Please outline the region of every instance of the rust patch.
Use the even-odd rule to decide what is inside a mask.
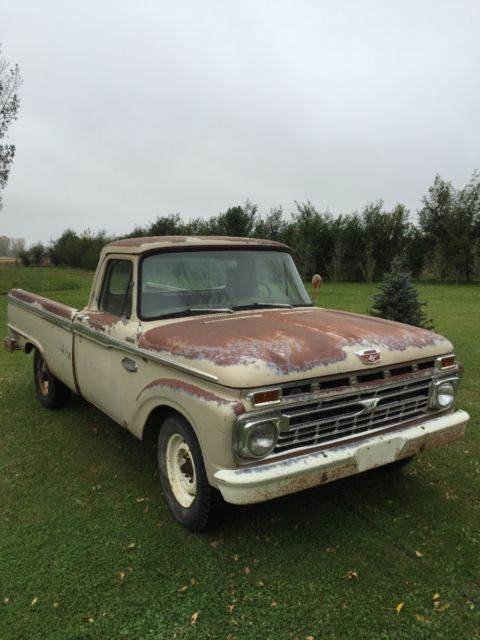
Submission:
[[[4,340],[4,344],[6,352],[12,353],[14,352],[19,348],[16,339],[12,336],[7,336]]]
[[[126,238],[109,243],[105,246],[112,247],[118,246],[125,247],[139,247],[146,244],[162,243],[169,244],[176,244],[185,243],[189,236],[150,236],[148,237],[144,237]]]
[[[86,324],[91,328],[98,331],[103,331],[107,328],[109,328],[120,321],[122,319],[117,316],[107,312],[92,312],[87,310],[87,314],[89,318]]]
[[[20,289],[12,289],[10,292],[11,296],[29,304],[36,305],[49,312],[59,316],[68,320],[73,320],[73,318],[77,312],[77,310],[64,304],[51,300],[30,292]]]
[[[193,360],[206,360],[223,367],[256,365],[263,363],[282,373],[304,372],[316,367],[342,361],[348,357],[345,348],[354,345],[373,346],[388,351],[404,351],[410,347],[422,348],[446,341],[442,336],[419,328],[375,318],[335,311],[309,309],[292,312],[272,311],[261,313],[244,321],[242,314],[216,323],[198,318],[151,329],[143,334],[139,342],[140,347]]]
[[[397,459],[401,459],[421,454],[428,450],[449,444],[464,436],[465,430],[465,425],[459,425],[454,429],[434,435],[434,437],[425,430],[425,440],[419,443],[407,443],[400,453]],[[417,424],[421,424],[422,420],[417,420]]]
[[[245,413],[246,409],[242,403],[238,401],[232,401],[205,390],[192,384],[175,379],[165,378],[161,378],[153,381],[144,388],[137,397],[137,401],[145,391],[155,387],[165,387],[174,391],[183,393],[190,396],[199,398],[208,402],[213,402],[219,405],[230,405],[234,414],[238,416]]]
[[[161,245],[177,245],[182,244],[197,247],[201,246],[202,244],[214,246],[219,243],[227,243],[236,244],[244,246],[272,246],[277,248],[288,249],[285,244],[273,241],[251,238],[234,237],[224,236],[190,236],[175,235],[171,236],[156,236],[129,238],[113,241],[105,246],[113,248],[117,246],[124,247],[140,248],[142,246],[157,243]]]
[[[296,476],[280,482],[278,486],[259,486],[255,488],[255,499],[248,502],[260,502],[268,500],[281,495],[287,495],[309,489],[338,480],[342,478],[354,475],[358,472],[355,462],[350,462],[334,468],[321,471],[313,472],[303,475]]]
[[[32,303],[36,301],[36,299],[40,297],[36,295],[21,289],[13,289],[10,291],[10,295],[18,299],[28,303]]]

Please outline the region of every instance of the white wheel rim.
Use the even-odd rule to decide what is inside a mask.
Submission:
[[[166,449],[166,463],[167,473],[170,485],[175,498],[181,506],[187,508],[191,506],[195,498],[197,485],[195,466],[192,453],[188,445],[181,435],[173,434],[168,441]]]
[[[46,365],[45,361],[42,357],[38,371],[38,379],[40,391],[43,396],[47,396],[49,390],[48,373],[48,369]]]

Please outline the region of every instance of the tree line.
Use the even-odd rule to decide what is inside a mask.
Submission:
[[[282,207],[274,208],[267,215],[261,216],[257,206],[248,201],[244,206],[235,206],[206,220],[196,219],[185,222],[178,213],[160,217],[146,226],[137,226],[128,236],[180,234],[185,235],[224,235],[265,238],[285,242],[293,248],[302,277],[306,278],[316,271],[332,280],[361,281],[378,281],[388,270],[394,257],[400,257],[405,267],[415,277],[423,276],[445,280],[451,279],[468,281],[480,275],[480,173],[476,170],[465,187],[458,189],[438,175],[424,198],[415,223],[411,221],[407,208],[402,203],[388,211],[381,200],[367,205],[359,212],[334,216],[328,211],[319,211],[311,202],[295,203],[295,210],[285,217]],[[0,256],[17,256],[24,265],[49,263],[91,269],[95,268],[101,248],[110,238],[105,232],[95,233],[88,231],[79,234],[68,228],[62,235],[48,245],[38,242],[26,249],[21,239],[0,237]],[[2,56],[0,50],[0,209],[2,204],[1,192],[6,185],[15,152],[15,145],[2,143],[10,126],[16,118],[20,103],[18,93],[22,81],[18,66],[11,66]]]
[[[389,269],[394,257],[401,257],[405,268],[416,278],[423,277],[445,280],[468,281],[480,275],[480,172],[476,171],[466,186],[458,190],[449,182],[437,175],[422,202],[417,223],[411,222],[409,210],[401,203],[390,210],[385,208],[383,201],[372,202],[358,212],[334,216],[328,211],[320,211],[309,201],[302,203],[296,202],[294,211],[286,216],[281,207],[275,208],[265,215],[260,214],[256,205],[248,201],[242,206],[231,207],[226,212],[204,219],[183,220],[178,213],[159,217],[153,222],[144,226],[137,226],[126,237],[160,235],[222,235],[264,238],[287,243],[293,250],[301,275],[306,279],[316,272],[333,281],[378,281]],[[19,256],[24,264],[40,264],[48,261],[52,264],[94,269],[102,246],[111,239],[105,232],[95,233],[88,231],[80,234],[68,229],[48,246],[38,243],[20,252]]]
[[[25,249],[25,240],[22,238],[10,238],[6,236],[0,236],[0,257],[8,257],[15,258],[19,256]]]

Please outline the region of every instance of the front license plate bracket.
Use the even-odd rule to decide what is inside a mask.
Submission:
[[[358,448],[355,454],[358,472],[361,472],[391,463],[396,460],[398,455],[405,445],[406,439],[399,437],[395,437],[367,444]]]

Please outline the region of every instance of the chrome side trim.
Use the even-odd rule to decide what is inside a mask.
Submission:
[[[95,330],[66,319],[42,308],[40,308],[31,303],[27,303],[19,300],[13,297],[9,294],[7,300],[11,304],[49,321],[56,325],[69,330],[74,334],[81,336],[109,349],[114,348],[122,352],[149,360],[180,371],[188,373],[209,381],[218,382],[218,377],[191,366],[185,364],[177,363],[157,353],[128,344],[125,342],[108,336]]]
[[[209,381],[218,381],[218,377],[186,364],[175,362],[152,351],[140,348],[120,340],[116,339],[85,326],[75,323],[72,328],[74,334],[81,336],[109,349],[114,348],[122,352],[167,366],[177,370],[191,374]]]

